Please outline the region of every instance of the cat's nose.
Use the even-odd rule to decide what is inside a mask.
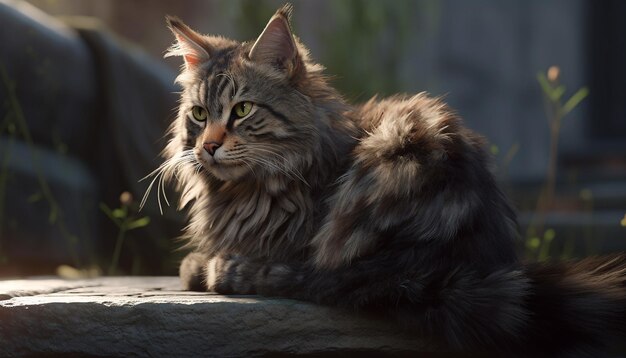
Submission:
[[[214,155],[216,150],[220,147],[222,143],[214,142],[216,141],[212,141],[210,142],[205,142],[203,145],[204,149],[212,156]]]

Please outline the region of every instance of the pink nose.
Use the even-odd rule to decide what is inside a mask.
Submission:
[[[216,150],[220,147],[222,143],[212,141],[210,142],[205,142],[203,145],[204,149],[212,156],[214,155]]]

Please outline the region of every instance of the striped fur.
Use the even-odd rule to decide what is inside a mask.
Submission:
[[[460,119],[443,102],[423,94],[371,100],[363,105],[350,106],[328,83],[322,67],[311,60],[305,47],[290,33],[288,20],[291,9],[288,5],[277,12],[255,43],[239,43],[219,37],[199,35],[175,18],[168,21],[178,41],[170,54],[185,57],[185,66],[177,80],[183,87],[178,117],[172,125],[165,163],[154,173],[159,196],[165,181],[176,181],[182,194],[181,207],[188,207],[190,220],[183,237],[193,251],[181,264],[181,278],[186,289],[289,297],[359,310],[400,321],[408,330],[442,344],[446,349],[528,356],[574,356],[599,353],[610,333],[623,332],[626,302],[624,256],[590,259],[581,262],[526,266],[519,263],[514,251],[517,230],[514,212],[494,181],[482,139],[464,127]],[[255,103],[250,115],[241,120],[233,116],[233,107],[242,100]],[[212,156],[203,147],[209,137],[224,139]],[[208,114],[205,122],[193,119],[192,106],[202,106]]]

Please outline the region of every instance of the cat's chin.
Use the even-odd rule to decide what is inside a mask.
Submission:
[[[211,165],[204,165],[205,169],[212,175],[218,179],[224,181],[236,181],[246,177],[249,172],[248,168],[235,165],[227,165],[215,163]]]

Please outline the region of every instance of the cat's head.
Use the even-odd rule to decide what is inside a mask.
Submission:
[[[278,10],[255,41],[242,43],[220,37],[201,35],[176,18],[168,18],[167,22],[176,39],[166,56],[182,56],[185,62],[177,81],[183,88],[178,117],[172,129],[174,136],[167,150],[170,156],[192,153],[199,170],[223,181],[231,181],[270,178],[277,175],[285,175],[297,178],[312,161],[316,151],[316,137],[318,130],[315,121],[317,108],[312,98],[327,88],[321,72],[322,68],[308,60],[307,51],[291,33],[289,21],[291,6],[287,5]]]

